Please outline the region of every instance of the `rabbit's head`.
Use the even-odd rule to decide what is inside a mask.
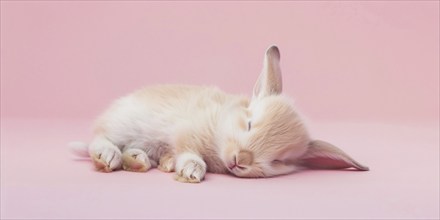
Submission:
[[[233,107],[224,121],[225,126],[220,148],[221,158],[224,164],[231,173],[240,177],[267,177],[289,173],[296,170],[300,167],[331,169],[340,169],[353,167],[360,170],[368,170],[368,168],[359,164],[339,149],[327,142],[311,139],[300,117],[296,112],[291,100],[282,95],[282,80],[280,66],[280,54],[277,46],[270,46],[265,54],[263,69],[254,87],[252,99],[249,104],[243,104]]]

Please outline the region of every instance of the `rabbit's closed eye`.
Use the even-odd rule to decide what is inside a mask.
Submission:
[[[272,164],[277,165],[275,164],[280,164],[284,163],[280,160],[274,160],[273,159]]]

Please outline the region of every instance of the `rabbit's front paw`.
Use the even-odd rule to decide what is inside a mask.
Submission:
[[[115,149],[111,147],[102,147],[104,148],[99,148],[93,151],[91,155],[91,157],[97,170],[103,172],[110,172],[114,170],[118,169],[121,167],[122,161],[121,152],[117,149]]]
[[[123,166],[122,164],[124,170],[138,172],[145,172],[151,168],[152,166],[148,157],[146,153],[143,151],[139,149],[129,149],[125,151],[124,152],[122,156],[123,164]]]
[[[158,169],[164,172],[173,172],[175,168],[175,160],[173,156],[171,155],[165,155],[160,159]]]
[[[175,173],[174,179],[180,182],[189,183],[200,183],[204,178],[207,168],[206,164],[198,155],[191,153],[185,153],[180,155],[177,159],[176,166],[176,175]]]

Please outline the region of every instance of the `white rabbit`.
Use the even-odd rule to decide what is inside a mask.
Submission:
[[[333,169],[355,168],[359,170],[368,170],[368,168],[358,163],[336,147],[326,142],[311,139],[289,98],[282,95],[282,80],[279,62],[281,58],[277,46],[270,46],[265,53],[263,70],[255,85],[252,98],[227,94],[216,88],[191,86],[167,85],[147,87],[115,101],[111,107],[97,120],[94,129],[94,138],[86,148],[98,171],[108,172],[119,169],[142,172],[156,166],[161,170],[167,172],[175,172],[175,179],[182,182],[198,183],[203,180],[206,172],[221,173],[230,173],[239,177],[268,177],[290,173],[302,167]],[[75,144],[78,153],[81,153],[80,146]]]

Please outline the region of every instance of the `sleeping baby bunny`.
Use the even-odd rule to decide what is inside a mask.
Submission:
[[[156,86],[144,88],[117,100],[97,119],[94,128],[94,138],[89,144],[71,143],[77,154],[91,157],[97,170],[107,172],[122,169],[129,171],[144,172],[155,166],[165,172],[175,172],[175,179],[182,182],[198,183],[203,180],[206,172],[219,173],[229,173],[239,177],[253,178],[268,177],[285,174],[304,168],[335,169],[353,168],[365,171],[369,168],[361,165],[335,146],[324,141],[312,139],[309,135],[291,100],[282,94],[282,79],[280,67],[280,54],[277,46],[271,46],[265,53],[263,69],[254,87],[252,98],[228,94],[214,87],[208,87],[169,85]]]

